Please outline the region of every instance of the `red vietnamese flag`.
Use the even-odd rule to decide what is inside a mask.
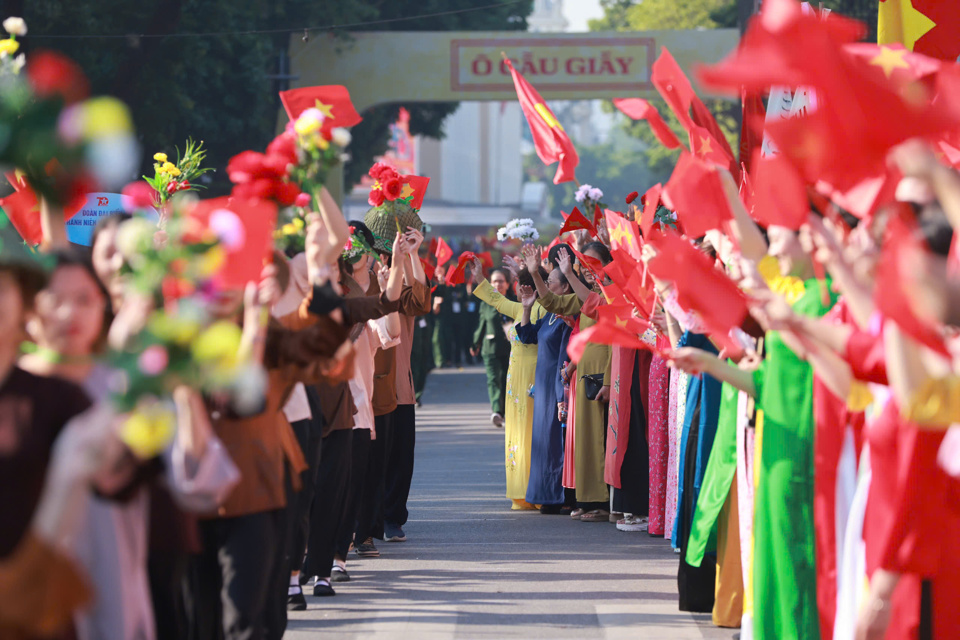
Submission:
[[[607,221],[608,231],[612,248],[619,248],[623,250],[631,257],[637,261],[641,260],[641,252],[640,241],[635,224],[616,212],[606,210],[605,214]]]
[[[447,272],[446,281],[446,286],[454,286],[465,283],[465,272],[467,265],[474,259],[475,254],[469,251],[466,251],[461,254],[456,268]]]
[[[580,263],[581,267],[590,271],[597,281],[602,281],[602,277],[604,272],[604,265],[599,259],[584,255],[571,246],[568,246],[569,250],[574,254]]]
[[[632,318],[633,322],[622,326],[615,320],[605,319],[590,327],[582,330],[576,335],[570,338],[567,352],[573,362],[577,363],[581,358],[587,343],[617,345],[629,348],[656,351],[656,346],[645,342],[640,337],[647,328],[647,324],[637,318]]]
[[[892,216],[888,224],[882,258],[878,262],[874,300],[880,312],[887,318],[895,322],[903,332],[919,343],[948,358],[951,357],[944,343],[944,338],[940,329],[929,321],[920,317],[914,312],[915,304],[907,289],[908,279],[905,275],[907,269],[911,269],[916,262],[912,257],[926,251],[915,237],[913,226],[904,221],[904,213],[899,216]]]
[[[593,221],[593,228],[599,230],[604,222],[604,217],[599,205],[595,204],[594,216]]]
[[[668,230],[649,241],[657,248],[657,256],[648,263],[651,273],[659,279],[674,282],[677,293],[677,301],[683,309],[696,313],[711,332],[725,337],[733,327],[739,327],[747,316],[746,298],[739,288],[728,276],[717,269],[713,261],[674,232]]]
[[[536,152],[543,163],[547,165],[560,162],[554,180],[554,184],[575,180],[575,169],[579,162],[578,155],[569,137],[539,94],[513,66],[510,60],[504,61],[510,69],[520,104],[531,131]]]
[[[651,81],[678,118],[689,136],[691,149],[696,153],[696,147],[704,145],[700,138],[708,136],[714,140],[713,146],[721,156],[729,159],[728,169],[736,176],[739,168],[735,166],[733,153],[722,131],[710,111],[694,91],[690,82],[668,50],[664,47],[660,56],[652,66]]]
[[[753,209],[752,218],[765,227],[774,225],[798,231],[808,218],[809,210],[806,186],[794,167],[787,159],[780,155],[761,157],[760,149],[757,149],[753,165],[754,178],[752,199]]]
[[[435,255],[437,250],[438,244],[437,237],[431,237],[429,242],[427,251],[428,255]]]
[[[434,251],[434,254],[437,260],[437,266],[442,266],[453,257],[453,251],[447,244],[441,236],[436,239],[436,247]]]
[[[575,207],[569,215],[565,215],[565,222],[558,233],[558,237],[568,232],[579,230],[587,230],[591,236],[596,237],[597,233],[595,228],[585,216],[581,213],[577,207]]]
[[[0,206],[3,210],[16,230],[28,245],[37,245],[43,243],[43,233],[40,214],[40,205],[35,193],[29,185],[23,178],[11,173],[6,176],[16,191],[4,198],[0,198]],[[67,206],[64,210],[64,221],[71,219],[85,204],[85,199],[76,204]]]
[[[663,119],[657,109],[646,100],[638,98],[621,98],[613,100],[614,105],[623,113],[634,120],[646,120],[656,138],[668,149],[675,149],[683,146],[681,142]]]
[[[878,16],[878,42],[884,44],[896,42],[904,44],[909,49],[933,57],[954,62],[960,57],[960,16],[955,3],[942,0],[880,0]]]
[[[316,108],[324,114],[323,130],[328,130],[338,127],[352,127],[363,120],[354,108],[347,89],[340,85],[325,85],[299,88],[280,92],[279,96],[286,112],[291,121],[295,121],[302,112],[310,108]]]
[[[492,256],[489,251],[484,251],[486,252],[477,253],[476,257],[480,259],[482,264],[484,268],[488,269],[492,269],[494,265]]]
[[[641,231],[644,237],[648,238],[655,222],[655,215],[660,205],[661,195],[663,187],[661,183],[658,183],[647,190],[643,197],[644,207],[641,215],[640,226]]]
[[[401,175],[402,191],[401,189],[400,199],[412,198],[409,203],[412,209],[418,210],[422,208],[422,205],[430,179],[429,177],[418,176],[414,175]]]
[[[731,219],[732,215],[722,183],[715,169],[688,153],[683,152],[665,190],[681,224],[686,235],[692,238],[700,237],[708,230],[722,228],[724,222]]]
[[[614,282],[624,284],[628,282],[631,274],[637,269],[638,263],[625,250],[618,248],[613,248],[611,251],[612,261],[603,268],[603,272]]]
[[[236,247],[222,244],[226,255],[225,260],[215,279],[218,285],[226,289],[243,288],[247,283],[258,281],[266,260],[273,254],[273,237],[278,207],[274,202],[265,200],[246,200],[228,197],[198,201],[188,216],[198,221],[205,228],[229,229],[238,241]]]
[[[643,268],[637,268],[633,270],[627,283],[623,288],[624,294],[638,310],[647,317],[651,316],[655,309],[656,296],[655,284],[652,277],[646,277],[644,282]]]
[[[433,282],[434,277],[437,268],[424,258],[420,258],[421,263],[423,267],[427,283]]]

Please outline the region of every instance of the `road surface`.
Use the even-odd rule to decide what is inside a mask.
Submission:
[[[411,638],[421,640],[453,638],[588,638],[609,639],[738,638],[738,631],[713,627],[709,614],[690,614],[677,611],[676,576],[678,557],[667,542],[644,533],[619,533],[613,524],[576,522],[565,516],[511,511],[504,495],[503,431],[491,425],[482,368],[434,371],[430,374],[422,408],[417,411],[416,467],[409,505],[410,521],[404,528],[409,541],[401,543],[377,543],[382,557],[362,560],[352,554],[347,564],[353,582],[336,584],[337,596],[314,599],[307,588],[308,611],[291,614],[286,639],[301,640],[320,638]]]

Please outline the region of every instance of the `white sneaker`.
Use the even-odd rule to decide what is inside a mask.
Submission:
[[[504,425],[504,419],[502,415],[498,413],[493,413],[491,416],[491,422],[495,427],[502,428]]]

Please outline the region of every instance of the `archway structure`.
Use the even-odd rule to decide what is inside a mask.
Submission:
[[[502,51],[547,100],[606,99],[622,97],[656,97],[650,78],[651,67],[662,47],[667,47],[688,75],[695,63],[715,63],[734,49],[740,37],[736,29],[629,32],[597,32],[572,34],[512,32],[354,32],[342,40],[331,35],[302,41],[298,36],[291,41],[291,72],[296,78],[293,87],[332,84],[347,85],[358,112],[377,103],[510,100],[516,96],[509,72],[501,59]]]
[[[292,37],[290,46],[292,87],[334,84],[347,86],[358,112],[381,103],[516,101],[516,95],[510,74],[500,55],[502,51],[547,100],[583,100],[628,97],[657,98],[658,94],[650,81],[652,65],[665,46],[690,76],[696,63],[715,63],[732,51],[740,38],[736,29],[678,31],[562,33],[498,32],[357,32],[340,38],[329,34],[304,40],[298,36]],[[336,199],[343,202],[342,173],[336,170],[327,184]]]

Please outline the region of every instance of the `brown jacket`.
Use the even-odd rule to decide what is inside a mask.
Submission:
[[[352,429],[355,423],[353,418],[356,409],[348,380],[337,383],[322,382],[314,386],[319,397],[324,420],[322,430],[322,438],[335,431]],[[377,291],[364,295],[357,284],[352,280],[346,280],[342,310],[344,323],[348,330],[368,320],[376,319],[400,309],[401,302],[388,300],[385,293]]]
[[[372,402],[375,417],[392,412],[398,404],[397,358],[399,349],[405,349],[407,367],[405,375],[409,378],[409,362],[412,340],[404,337],[405,342],[394,348],[377,350],[374,361],[374,392]],[[431,295],[427,286],[417,281],[411,286],[405,286],[398,301],[402,330],[409,329],[403,335],[407,336],[412,335],[412,317],[424,315],[430,312]],[[368,293],[379,291],[378,285],[374,280]]]
[[[285,507],[285,461],[289,461],[295,478],[306,465],[291,428],[281,410],[296,382],[315,383],[324,376],[352,377],[352,347],[347,339],[347,329],[329,316],[310,316],[308,312],[310,297],[301,309],[277,322],[271,322],[268,332],[264,363],[268,376],[265,410],[254,416],[239,418],[212,412],[213,428],[242,474],[240,481],[213,517],[233,517]]]

